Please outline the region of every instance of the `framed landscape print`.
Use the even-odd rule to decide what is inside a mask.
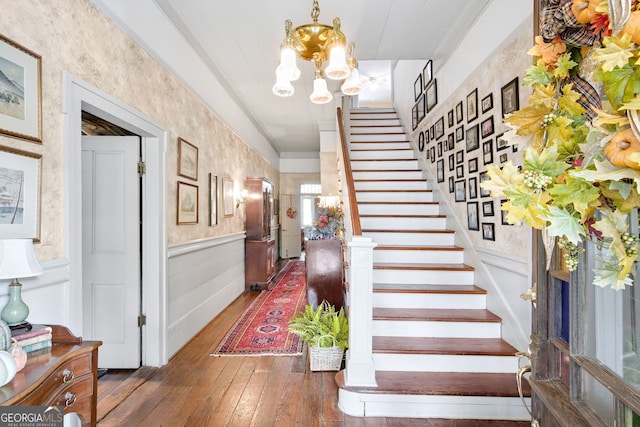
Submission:
[[[490,94],[483,98],[481,102],[482,113],[484,114],[493,108],[493,96],[490,92]]]
[[[502,115],[504,117],[508,114],[512,113],[519,109],[519,97],[518,80],[518,76],[501,88],[501,93]]]
[[[209,225],[213,226],[217,225],[217,207],[218,203],[217,182],[217,176],[210,173],[209,176]]]
[[[188,183],[178,181],[177,194],[177,224],[198,224],[198,214],[199,210],[198,201],[198,186]]]
[[[223,193],[223,201],[224,217],[229,217],[233,216],[234,212],[234,184],[232,179],[228,178],[222,178],[223,185],[222,189]]]
[[[6,77],[6,81],[0,81],[0,133],[38,143],[42,143],[42,89],[41,60],[40,56],[0,34],[0,72]]]
[[[478,108],[477,104],[478,100],[477,92],[477,88],[467,95],[467,123],[477,119],[478,115]]]
[[[469,152],[479,148],[479,127],[477,124],[466,130],[466,151]]]
[[[198,176],[198,148],[180,137],[178,139],[178,175],[184,177],[194,180],[197,180]]]
[[[40,204],[42,155],[27,152],[7,147],[0,146],[0,185],[2,201],[0,205],[0,237],[13,239],[22,238],[39,241],[40,227]]]
[[[468,229],[474,231],[479,231],[479,221],[478,206],[478,202],[467,202]]]

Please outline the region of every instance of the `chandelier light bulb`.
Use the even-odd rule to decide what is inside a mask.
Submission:
[[[291,84],[289,80],[282,75],[284,73],[276,73],[277,78],[275,83],[271,91],[276,95],[281,97],[285,97],[292,96],[294,92],[294,88]]]
[[[350,73],[348,77],[342,85],[341,88],[342,92],[346,95],[356,95],[360,93],[363,89],[363,85],[360,79],[359,72],[357,68],[353,68]]]
[[[349,75],[350,71],[349,67],[346,62],[346,54],[344,46],[340,45],[336,45],[330,50],[329,64],[325,70],[324,75],[334,80],[339,80],[344,79]]]
[[[323,77],[319,77],[314,80],[314,88],[313,92],[310,96],[311,102],[318,104],[324,104],[330,102],[333,98],[332,94],[328,91],[326,81]]]
[[[290,46],[286,46],[282,48],[281,53],[280,64],[278,69],[283,68],[289,75],[285,77],[290,81],[296,81],[300,76],[300,71],[296,64],[296,54],[294,50]]]

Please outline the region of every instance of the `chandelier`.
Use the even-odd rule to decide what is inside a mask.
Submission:
[[[340,20],[336,17],[333,21],[333,26],[317,23],[320,12],[318,1],[314,0],[311,15],[313,23],[301,25],[293,29],[291,20],[285,20],[285,38],[281,46],[281,52],[280,63],[276,70],[276,82],[272,89],[274,94],[283,97],[293,96],[294,88],[291,83],[300,77],[300,71],[296,64],[296,55],[307,61],[313,61],[315,65],[315,75],[313,91],[309,98],[313,103],[322,104],[330,102],[333,97],[327,86],[324,76],[334,80],[344,80],[340,90],[346,95],[356,95],[362,91],[363,86],[360,80],[356,61],[353,56],[354,44],[352,43],[347,47],[347,40],[340,28]],[[322,66],[325,61],[329,62],[323,73]]]

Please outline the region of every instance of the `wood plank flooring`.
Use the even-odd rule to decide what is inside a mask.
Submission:
[[[529,426],[528,422],[454,420],[434,420],[395,418],[361,418],[344,415],[337,406],[336,372],[309,372],[306,354],[299,356],[245,357],[213,357],[209,355],[236,319],[259,293],[254,291],[244,293],[200,332],[162,368],[142,368],[134,371],[124,370],[108,371],[98,382],[98,425],[102,427],[141,426],[149,427],[208,426],[227,426],[238,427],[251,426],[388,427],[413,426],[436,427],[494,427]]]

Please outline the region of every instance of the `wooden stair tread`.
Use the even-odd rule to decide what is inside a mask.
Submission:
[[[402,214],[361,214],[359,218],[429,218],[433,219],[440,218],[446,218],[446,215],[430,215]]]
[[[373,283],[373,292],[386,293],[419,293],[442,294],[479,294],[483,295],[487,294],[487,291],[475,285],[453,285],[449,284],[445,285],[419,284],[398,284],[394,283],[390,284],[386,283]]]
[[[378,152],[395,151],[413,151],[412,149],[402,148],[379,148],[377,149],[353,149],[350,151],[355,152],[370,152],[374,151]],[[363,159],[351,159],[354,160],[365,160]]]
[[[360,202],[356,202],[359,204],[365,204],[390,205],[437,205],[440,203],[438,202],[398,202],[378,201],[364,201]],[[404,190],[400,190],[398,191],[402,191]],[[358,192],[357,190],[356,193]]]
[[[379,245],[374,248],[374,251],[379,250],[388,250],[425,251],[464,251],[464,248],[457,246],[435,246],[413,245],[415,246],[407,245]]]
[[[401,158],[399,159],[377,159],[373,158],[375,159],[351,159],[352,162],[415,162],[418,160],[414,158],[406,159]]]
[[[451,271],[474,271],[475,269],[469,265],[456,263],[373,263],[373,269],[396,270],[428,270]]]
[[[346,386],[344,376],[344,371],[340,371],[335,377],[339,388],[353,392],[377,394],[420,395],[469,396],[519,397],[514,373],[479,373],[457,372],[409,372],[387,371],[376,371],[376,377],[377,387],[363,386]],[[523,383],[523,394],[528,398],[531,394],[531,390],[527,379]]]
[[[374,336],[373,339],[373,353],[415,354],[431,354],[464,355],[503,356],[514,356],[517,351],[515,348],[501,338],[447,338]]]
[[[434,190],[426,189],[407,189],[403,190],[389,189],[384,189],[376,190],[378,189],[374,190],[356,190],[356,193],[369,193],[373,192],[380,193],[396,193],[400,192],[413,193],[430,193]],[[387,203],[385,202],[378,202],[381,203]]]
[[[469,322],[493,322],[497,323],[501,322],[501,318],[486,309],[434,309],[412,308],[395,308],[373,307],[373,320],[391,320],[406,321],[410,320],[421,321]]]
[[[395,229],[391,230],[387,229],[363,229],[362,232],[372,232],[381,233],[379,232],[386,233],[386,232],[395,233],[440,233],[451,234],[456,232],[453,230],[446,229],[438,230],[429,229],[415,230]]]
[[[354,179],[354,182],[424,182],[427,180],[423,179]]]

